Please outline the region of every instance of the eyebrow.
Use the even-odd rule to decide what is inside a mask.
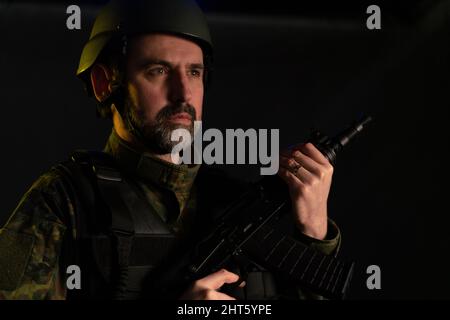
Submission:
[[[158,59],[154,59],[148,58],[149,59],[145,59],[140,63],[140,67],[143,68],[147,67],[150,65],[161,65],[165,66],[169,68],[173,68],[173,64],[165,60]],[[200,63],[189,63],[188,66],[192,69],[205,69],[204,64]]]
[[[201,70],[205,69],[204,65],[201,63],[192,63],[188,65],[191,67],[189,68],[198,69],[203,69]]]

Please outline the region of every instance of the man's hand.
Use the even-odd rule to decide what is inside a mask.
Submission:
[[[239,280],[239,276],[235,274],[224,269],[218,271],[196,281],[193,284],[179,299],[186,300],[237,300],[230,296],[218,291],[226,282],[228,284],[233,283]]]
[[[322,240],[326,237],[327,231],[327,201],[332,179],[333,167],[321,152],[311,143],[297,145],[291,150],[280,154],[280,168],[278,174],[288,185],[290,194],[295,221],[300,231],[311,237]]]

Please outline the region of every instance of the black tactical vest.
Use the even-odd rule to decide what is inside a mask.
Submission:
[[[103,152],[77,151],[71,156],[71,160],[58,165],[58,169],[70,182],[76,195],[75,221],[76,239],[67,236],[63,244],[63,253],[60,263],[62,271],[67,265],[75,264],[81,267],[81,290],[68,290],[66,298],[97,299],[137,299],[142,298],[177,299],[186,288],[187,283],[180,283],[180,287],[167,289],[153,286],[160,274],[164,272],[166,267],[175,263],[208,230],[225,206],[237,197],[244,187],[240,188],[236,183],[217,171],[208,169],[200,169],[195,182],[199,199],[196,217],[195,228],[189,237],[178,238],[162,220],[147,201],[144,195],[133,179],[122,172],[111,156]],[[261,298],[275,295],[274,283],[269,273],[261,272],[250,273],[246,288],[249,293],[248,297]],[[238,289],[233,293],[239,298],[243,298],[245,294]]]

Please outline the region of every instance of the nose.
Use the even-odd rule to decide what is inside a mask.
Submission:
[[[183,103],[185,102],[190,103],[192,96],[191,90],[188,77],[184,72],[178,71],[174,72],[170,78],[169,99],[172,101],[170,102]]]

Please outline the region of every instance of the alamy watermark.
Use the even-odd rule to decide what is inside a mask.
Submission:
[[[70,30],[80,30],[81,28],[81,10],[79,6],[77,5],[69,5],[66,10],[66,14],[70,14],[69,15],[66,20],[66,27]]]
[[[66,14],[69,15],[66,20],[66,25],[67,29],[72,30],[81,30],[81,8],[77,5],[69,5],[66,10]],[[370,30],[381,30],[381,8],[377,5],[369,5],[366,10],[366,14],[370,14],[366,21],[366,27]]]
[[[371,5],[367,7],[366,13],[371,15],[366,19],[366,25],[369,30],[375,30],[373,29],[380,30],[381,28],[381,10],[379,6],[375,5]]]
[[[242,129],[226,129],[224,134],[218,129],[211,128],[203,132],[201,121],[194,121],[194,138],[189,130],[183,128],[179,128],[172,131],[171,138],[172,141],[178,142],[173,148],[171,154],[172,161],[177,164],[243,164],[260,164],[267,167],[261,167],[260,171],[261,175],[273,175],[277,173],[279,168],[279,129],[248,129],[245,131]],[[210,143],[203,148],[203,144],[205,141]],[[248,155],[248,162],[245,161]]]
[[[81,288],[81,270],[79,266],[77,265],[69,265],[66,270],[66,272],[68,276],[66,280],[66,288],[69,290],[73,290],[75,289],[80,290]]]
[[[381,270],[379,266],[377,265],[371,265],[367,267],[366,272],[369,276],[366,281],[366,285],[369,290],[375,290],[373,289],[380,290],[381,288]]]

